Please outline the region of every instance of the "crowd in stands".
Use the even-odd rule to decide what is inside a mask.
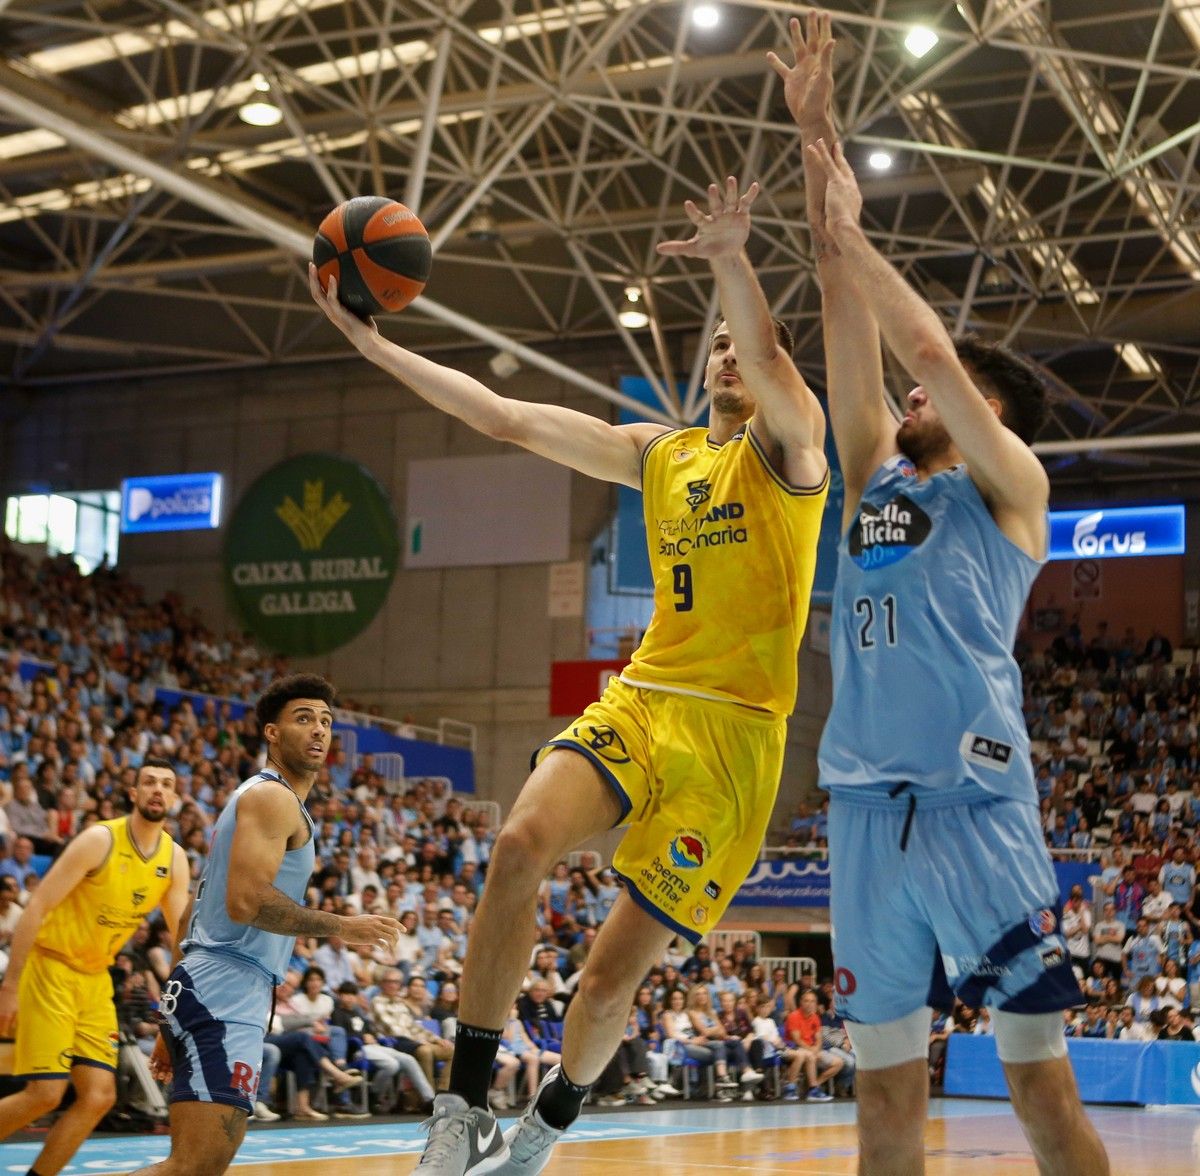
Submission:
[[[177,768],[179,804],[168,824],[199,878],[216,816],[240,781],[260,768],[264,749],[254,723],[215,698],[166,707],[155,700],[158,686],[248,700],[287,667],[236,636],[217,638],[173,596],[149,605],[136,587],[108,568],[83,578],[66,559],[33,564],[9,548],[0,548],[0,643],[12,652],[0,663],[0,961],[24,903],[63,844],[90,823],[125,812],[125,792],[146,756],[166,756]],[[1055,850],[1097,856],[1095,894],[1076,888],[1061,921],[1080,980],[1085,1011],[1064,1017],[1068,1035],[1191,1040],[1191,1010],[1200,1007],[1200,889],[1196,883],[1200,813],[1200,665],[1176,665],[1166,639],[1110,641],[1103,627],[1088,643],[1072,628],[1045,649],[1019,649],[1046,839]],[[338,913],[391,912],[407,930],[396,953],[298,939],[267,1037],[257,1118],[273,1118],[285,1107],[300,1119],[423,1108],[448,1079],[467,938],[496,836],[490,816],[431,780],[384,781],[366,755],[353,764],[337,741],[307,801],[316,829],[318,857],[309,903]],[[774,1097],[822,1100],[853,1089],[854,1051],[833,1006],[832,982],[765,972],[747,942],[725,952],[671,950],[638,991],[623,1042],[595,1090],[603,1103],[654,1102],[691,1086],[722,1101]],[[539,938],[499,1053],[492,1096],[497,1107],[525,1099],[558,1055],[562,1019],[596,935],[620,893],[620,881],[593,860],[573,868],[562,862],[545,882],[538,912]],[[124,947],[113,974],[122,1032],[148,1053],[154,1044],[157,997],[171,958],[162,922],[150,922]],[[988,1012],[960,1007],[930,1024],[930,1064],[936,1082],[951,1032],[990,1033]],[[792,853],[822,853],[825,847],[825,807],[798,813],[788,840]],[[21,658],[45,663],[32,676]]]

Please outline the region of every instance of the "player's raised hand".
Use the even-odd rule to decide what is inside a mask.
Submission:
[[[832,57],[836,43],[831,32],[831,19],[829,14],[813,9],[807,13],[807,33],[802,33],[800,19],[792,18],[789,23],[794,64],[789,66],[775,52],[767,52],[768,62],[784,82],[785,101],[798,127],[818,129],[823,122],[830,119],[833,87]]]
[[[163,1034],[160,1028],[148,1065],[152,1075],[158,1082],[169,1083],[173,1076],[173,1068],[171,1058]]]
[[[337,298],[337,280],[330,275],[326,289],[322,289],[316,266],[310,262],[308,266],[308,279],[311,296],[329,319],[355,347],[361,350],[370,339],[378,334],[378,329],[373,319],[369,318],[364,320],[345,307]]]
[[[819,139],[806,149],[811,162],[820,168],[826,178],[825,201],[826,231],[835,236],[839,224],[858,224],[863,203],[863,199],[854,173],[844,155],[840,143],[834,142],[831,149],[824,139]]]
[[[744,194],[739,195],[737,178],[729,176],[722,187],[711,183],[707,191],[708,213],[703,212],[696,203],[690,200],[685,201],[684,210],[695,228],[694,236],[686,240],[659,242],[655,248],[660,255],[712,258],[737,254],[742,250],[749,236],[750,224],[750,207],[761,189],[755,181]]]
[[[403,929],[396,919],[386,916],[370,914],[343,917],[338,934],[350,945],[363,944],[382,949],[391,954],[395,953]]]

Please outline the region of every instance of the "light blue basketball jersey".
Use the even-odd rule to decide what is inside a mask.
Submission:
[[[898,455],[879,467],[866,486],[857,516],[840,542],[831,627],[833,703],[819,749],[820,784],[825,788],[858,787],[885,791],[904,782],[916,788],[946,789],[974,785],[994,795],[1036,803],[1028,737],[1023,718],[1021,676],[1011,651],[1030,588],[1042,565],[1003,536],[964,467],[959,466],[920,481],[910,460]]]
[[[185,956],[191,949],[201,949],[243,962],[271,975],[275,984],[283,980],[295,940],[295,935],[283,935],[232,921],[226,909],[227,882],[238,802],[247,791],[266,780],[284,783],[276,773],[264,771],[245,780],[230,798],[216,823],[207,862],[197,892],[188,933],[182,945]],[[302,906],[315,861],[314,823],[301,804],[310,835],[302,846],[286,852],[273,882],[274,887]]]

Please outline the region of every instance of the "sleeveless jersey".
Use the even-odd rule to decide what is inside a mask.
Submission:
[[[882,790],[901,783],[938,790],[973,784],[995,795],[1036,803],[1020,673],[1011,652],[1028,592],[1042,565],[1004,537],[963,465],[919,481],[912,463],[899,455],[885,463],[869,480],[856,517],[840,541],[831,630],[833,702],[818,751],[821,787],[872,786]]]
[[[644,510],[654,588],[654,615],[622,678],[630,684],[690,693],[788,715],[794,707],[797,685],[797,653],[807,619],[819,531],[828,488],[828,472],[815,488],[790,487],[773,469],[750,427],[720,446],[710,440],[704,427],[664,433],[648,445],[641,464]]]
[[[182,945],[185,954],[192,949],[201,949],[235,959],[271,975],[276,985],[283,980],[296,936],[275,933],[232,921],[226,909],[227,884],[238,803],[248,790],[266,781],[284,782],[275,773],[263,771],[245,780],[230,798],[215,825],[208,859],[197,892],[188,933]],[[305,892],[315,864],[314,824],[303,805],[299,805],[310,835],[302,846],[286,852],[273,882],[274,887],[299,904],[304,905]]]
[[[175,843],[164,831],[159,833],[157,846],[149,858],[143,857],[129,830],[129,817],[97,822],[111,833],[111,847],[102,865],[84,877],[46,916],[37,933],[35,947],[82,973],[98,973],[106,970],[141,922],[155,909],[170,886]]]

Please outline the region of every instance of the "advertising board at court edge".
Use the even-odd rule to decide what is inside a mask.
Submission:
[[[1182,554],[1185,550],[1185,507],[1181,504],[1056,511],[1049,512],[1050,538],[1048,560],[1098,559]]]
[[[398,527],[386,494],[369,472],[355,463],[329,454],[309,454],[287,460],[266,472],[249,488],[239,502],[230,523],[225,552],[225,577],[228,590],[248,628],[274,651],[292,655],[316,655],[340,647],[363,631],[382,607],[394,579],[399,553]]]

